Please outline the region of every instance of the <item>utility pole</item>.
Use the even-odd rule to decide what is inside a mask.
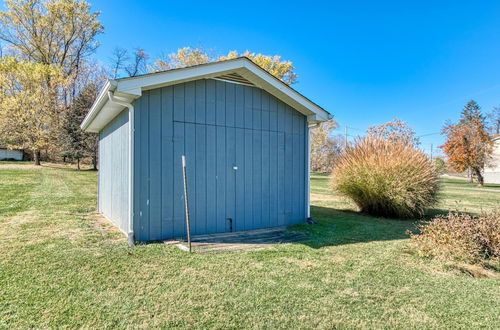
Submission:
[[[432,162],[433,159],[433,145],[431,142],[430,153],[430,158]]]
[[[347,148],[348,140],[348,128],[349,127],[345,126],[345,149]]]

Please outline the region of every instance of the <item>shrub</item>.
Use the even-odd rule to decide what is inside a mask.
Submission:
[[[435,257],[440,259],[466,262],[471,263],[481,263],[488,260],[500,258],[500,212],[485,214],[476,218],[468,214],[452,213],[435,217],[432,221],[422,223],[418,226],[419,234],[411,234],[415,247],[420,256]]]
[[[357,141],[354,145],[347,148],[339,158],[332,172],[332,184],[334,189],[353,200],[362,212],[377,216],[404,218],[410,218],[424,215],[426,208],[433,205],[437,200],[437,193],[439,189],[438,174],[435,167],[427,156],[410,144],[400,143],[374,137],[366,137]]]

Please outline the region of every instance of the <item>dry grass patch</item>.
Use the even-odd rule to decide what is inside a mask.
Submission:
[[[43,168],[40,166],[36,166],[32,164],[28,164],[23,162],[15,163],[17,162],[5,162],[7,163],[0,162],[0,169],[13,169],[32,170],[40,170]]]
[[[322,266],[318,263],[314,262],[310,260],[306,260],[291,258],[283,258],[283,261],[291,265],[297,266],[302,269],[305,269],[310,270],[314,268]]]
[[[318,201],[324,201],[322,200],[330,201],[339,200],[340,198],[336,196],[328,195],[317,194],[311,193],[310,196],[311,200]]]
[[[126,242],[126,236],[121,232],[119,228],[114,225],[111,221],[102,215],[96,212],[95,212],[85,217],[90,221],[90,226],[92,230],[98,233],[108,236],[110,235],[116,238],[112,239],[116,241],[121,241]]]
[[[35,211],[31,210],[27,211],[26,211],[19,213],[12,217],[9,217],[6,223],[3,224],[3,232],[7,232],[7,229],[11,230],[15,230],[18,228],[16,227],[21,227],[33,221],[37,216]],[[12,228],[7,228],[10,226]]]

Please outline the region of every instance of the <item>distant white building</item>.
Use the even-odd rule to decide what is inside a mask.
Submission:
[[[19,161],[23,160],[24,153],[23,150],[12,150],[2,147],[0,147],[0,160],[15,160]]]
[[[484,171],[484,179],[486,183],[496,183],[500,184],[500,135],[493,138],[494,143],[493,158]]]

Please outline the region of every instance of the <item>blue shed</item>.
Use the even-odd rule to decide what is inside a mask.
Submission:
[[[186,232],[184,209],[181,156],[186,155],[192,235],[247,230],[295,224],[306,221],[309,215],[309,127],[332,117],[329,113],[246,58],[237,59],[108,81],[81,125],[83,130],[99,133],[99,157],[98,210],[124,232],[129,238],[129,242],[160,240],[184,236]]]

